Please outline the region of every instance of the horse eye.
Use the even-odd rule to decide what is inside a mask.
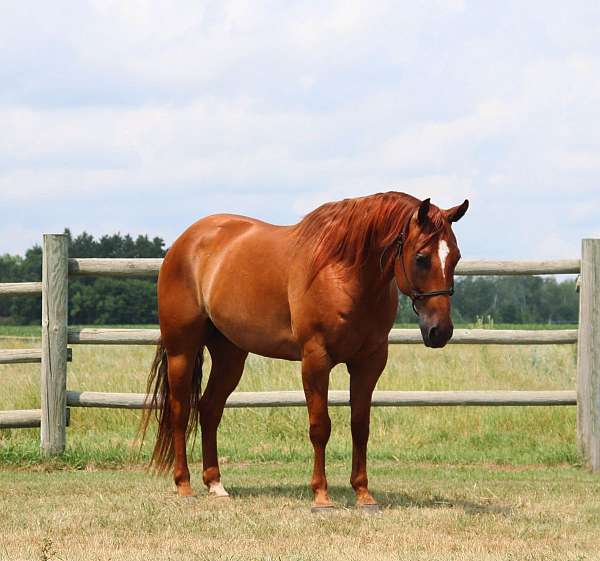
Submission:
[[[419,267],[423,267],[424,268],[428,267],[430,263],[430,259],[428,255],[420,254],[420,253],[416,255],[416,263]]]

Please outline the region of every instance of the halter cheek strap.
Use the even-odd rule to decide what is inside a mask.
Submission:
[[[454,293],[454,284],[452,284],[450,288],[424,292],[418,291],[413,285],[406,271],[403,257],[402,257],[404,245],[406,238],[407,223],[400,234],[395,238],[393,242],[384,248],[380,257],[380,269],[383,273],[384,268],[383,265],[385,254],[391,247],[395,247],[394,257],[393,261],[400,259],[403,274],[410,290],[409,297],[411,298],[413,311],[419,316],[415,302],[418,300],[423,300],[428,297],[443,295],[452,296]]]

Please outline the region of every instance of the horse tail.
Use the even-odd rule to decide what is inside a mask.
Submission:
[[[150,461],[150,467],[154,466],[158,472],[165,472],[173,465],[175,456],[173,444],[173,431],[170,420],[171,415],[169,397],[168,364],[167,352],[161,341],[159,341],[147,381],[146,396],[142,418],[138,434],[142,436],[140,440],[142,445],[151,419],[155,417],[158,423],[156,441]],[[190,415],[186,432],[186,441],[192,434],[194,444],[200,417],[201,383],[202,379],[203,347],[201,347],[196,356],[193,371],[190,398]]]

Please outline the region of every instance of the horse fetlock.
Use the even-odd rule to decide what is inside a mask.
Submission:
[[[368,478],[365,472],[360,474],[351,476],[350,481],[351,485],[357,494],[363,490],[368,491]]]
[[[177,486],[184,485],[190,485],[190,474],[189,469],[185,468],[186,469],[178,469],[176,468],[174,472],[174,481]]]
[[[217,465],[203,469],[203,476],[202,474],[204,484],[208,487],[213,483],[220,481],[220,471]]]

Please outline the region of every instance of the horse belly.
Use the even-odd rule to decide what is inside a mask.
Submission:
[[[291,326],[290,312],[285,289],[281,283],[274,283],[256,271],[251,274],[226,274],[221,269],[219,277],[206,292],[206,306],[209,317],[218,330],[237,346],[249,352],[269,357],[296,360],[300,359],[300,350]]]
[[[235,317],[224,318],[220,313],[217,317],[211,318],[216,328],[228,339],[240,348],[249,352],[267,357],[291,360],[300,360],[300,349],[290,327],[270,324],[266,325],[264,321],[257,321],[258,318],[246,318],[242,320]]]

